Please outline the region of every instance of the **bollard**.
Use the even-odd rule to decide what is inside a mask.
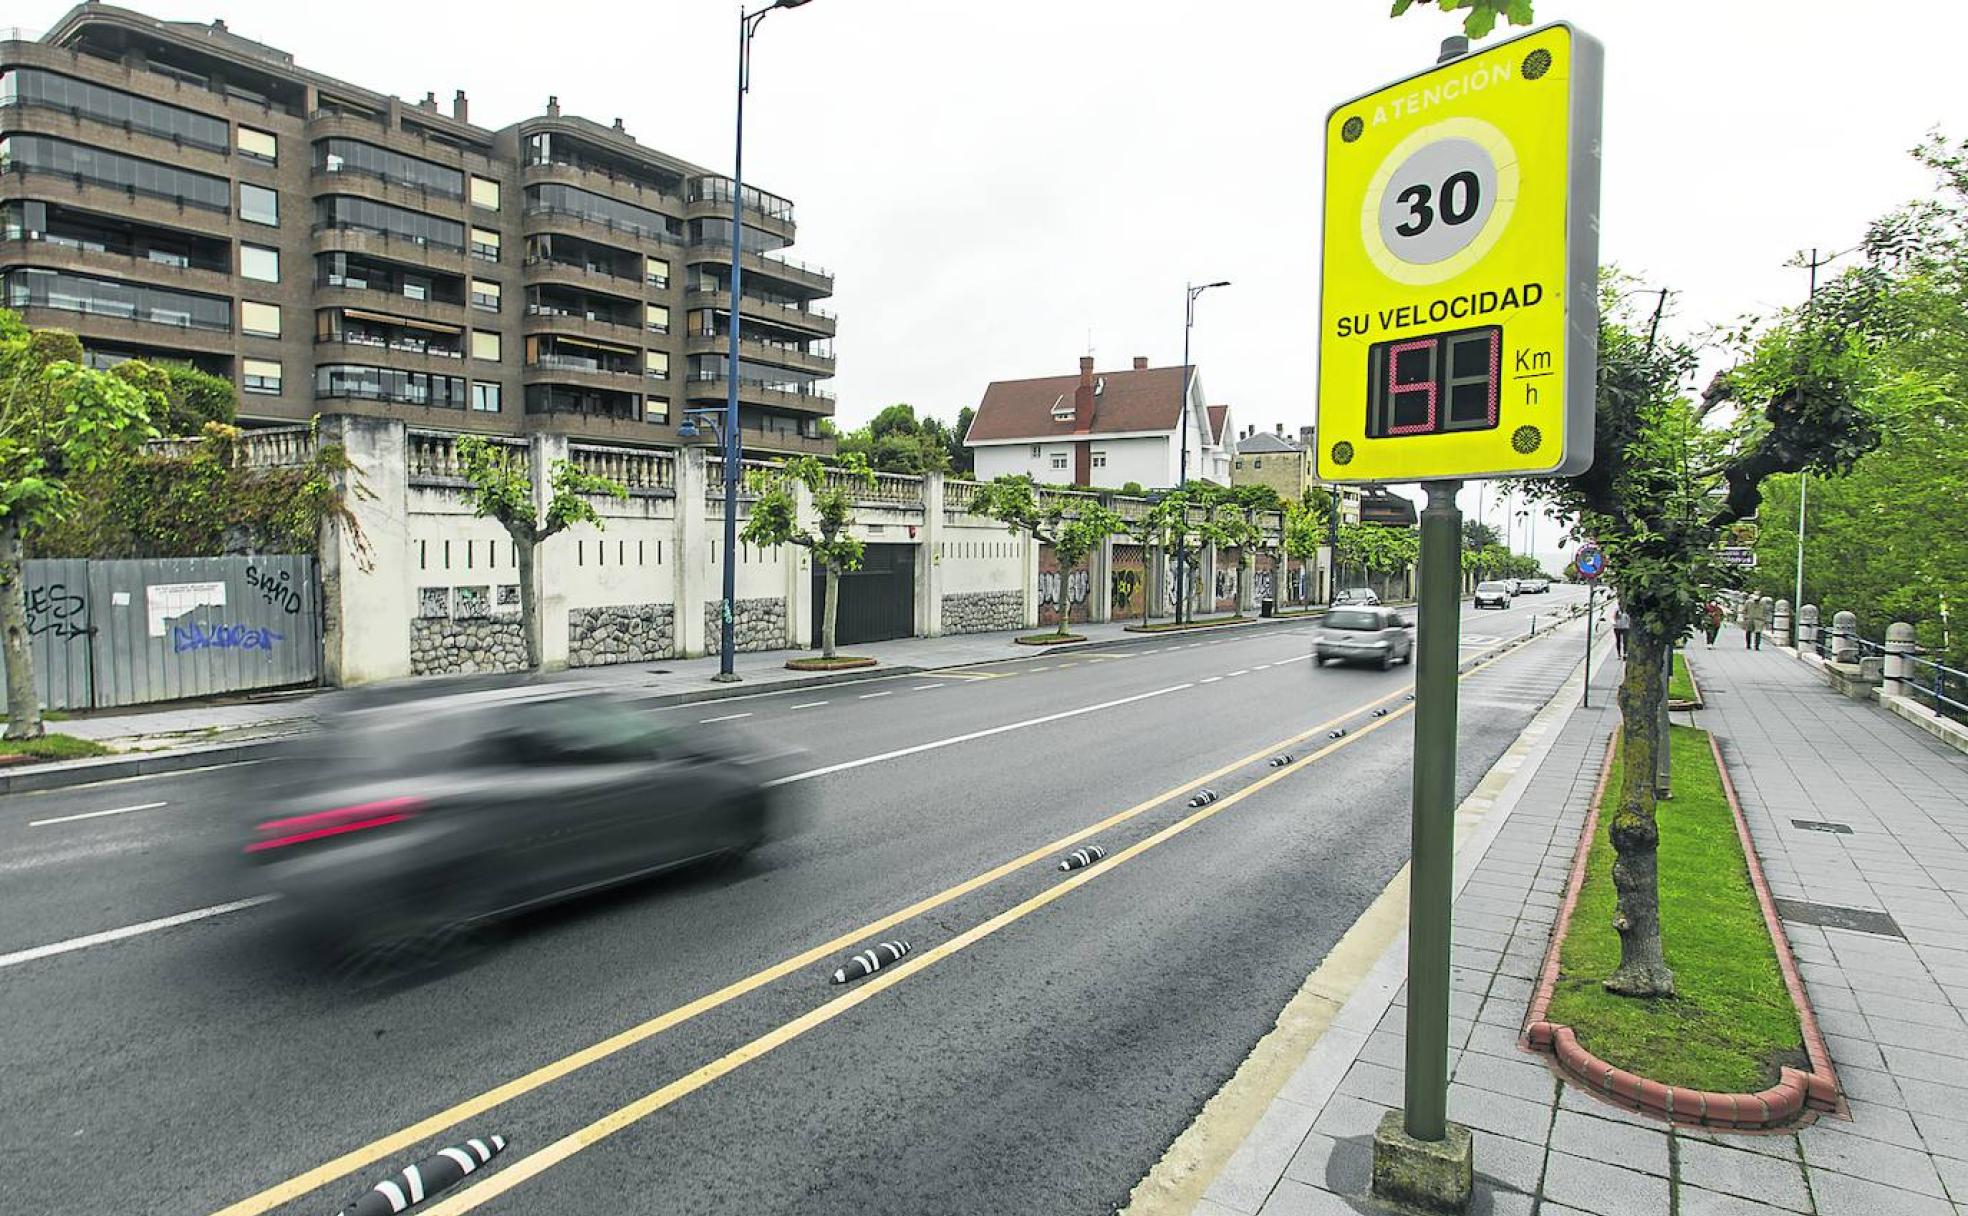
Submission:
[[[1909,657],[1915,650],[1915,634],[1912,626],[1904,622],[1893,622],[1887,629],[1884,647],[1884,660],[1882,696],[1903,697],[1908,695],[1913,673]]]
[[[1859,656],[1856,615],[1849,611],[1839,611],[1834,615],[1832,635],[1833,661],[1840,664],[1857,665]]]
[[[1820,615],[1818,607],[1812,604],[1805,604],[1800,608],[1798,616],[1798,647],[1800,651],[1817,650],[1820,628]]]
[[[1793,618],[1792,605],[1788,599],[1781,599],[1776,602],[1772,624],[1773,640],[1780,646],[1788,647],[1793,645]]]

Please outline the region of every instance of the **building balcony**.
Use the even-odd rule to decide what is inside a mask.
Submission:
[[[740,260],[745,278],[756,276],[812,294],[814,298],[832,296],[835,279],[830,271],[790,259],[775,257],[748,248],[741,251]],[[700,242],[689,247],[683,256],[686,263],[730,265],[731,245],[712,242]]]
[[[767,386],[759,381],[746,379],[739,382],[739,402],[743,404],[793,412],[811,416],[832,417],[836,403],[832,394],[817,390],[806,392],[791,391]],[[694,406],[725,403],[728,399],[728,381],[722,374],[714,377],[687,378],[685,383],[687,400]]]
[[[0,107],[8,133],[42,135],[222,178],[232,178],[235,167],[228,149],[214,149],[151,133],[124,124],[93,118],[75,111],[37,104],[17,103]]]
[[[379,112],[373,119],[333,110],[315,110],[306,123],[306,141],[311,146],[316,139],[345,138],[367,143],[463,171],[502,180],[502,163],[468,149],[434,140],[422,132],[389,126],[385,114]],[[405,114],[413,116],[419,111],[406,106]]]
[[[625,418],[590,412],[557,411],[521,414],[521,424],[525,432],[566,435],[575,438],[634,445],[641,447],[672,449],[680,446],[674,424],[652,423],[639,418]]]
[[[835,375],[836,363],[835,357],[742,338],[739,345],[741,360],[769,365],[822,376]],[[686,338],[686,355],[729,356],[728,335],[692,333]]]
[[[609,370],[595,366],[592,361],[553,355],[543,355],[536,362],[522,365],[522,380],[524,384],[560,384],[618,392],[640,393],[649,385],[661,383],[650,381],[642,373],[630,370]]]
[[[230,356],[236,352],[236,338],[229,330],[207,329],[114,311],[95,311],[56,306],[30,304],[14,309],[30,327],[63,329],[74,333],[86,343],[148,347],[166,350]]]
[[[641,276],[620,276],[601,270],[544,258],[533,257],[523,260],[521,277],[522,285],[551,284],[568,286],[610,295],[627,300],[643,301],[646,292],[653,291]]]
[[[646,208],[676,218],[682,218],[685,208],[684,200],[677,195],[602,169],[556,161],[526,163],[521,170],[521,187],[550,183],[564,184]]]
[[[743,214],[746,224],[779,237],[790,243],[794,238],[796,226],[793,206],[790,201],[747,186],[747,202]],[[693,179],[686,189],[685,213],[686,219],[731,219],[732,209],[728,179],[712,176]]]
[[[536,305],[527,305],[523,316],[522,329],[523,334],[566,334],[612,343],[642,343],[646,338],[657,336],[643,326],[632,323],[621,323],[593,318],[585,315],[555,310]]]
[[[238,283],[227,270],[185,266],[115,251],[87,249],[66,241],[20,238],[0,241],[0,266],[29,265],[100,276],[211,295],[232,296],[238,291]]]
[[[453,249],[414,239],[364,229],[316,224],[312,231],[312,253],[337,252],[358,253],[407,265],[443,271],[455,275],[466,275],[474,263],[464,249]]]
[[[745,453],[780,455],[806,454],[820,456],[832,456],[836,451],[836,439],[792,434],[765,428],[740,427],[740,446]]]
[[[317,308],[338,307],[385,312],[396,316],[461,328],[473,322],[486,327],[489,318],[501,315],[470,309],[463,301],[455,303],[416,299],[396,292],[329,285],[317,282],[313,288],[310,303]]]
[[[681,247],[681,239],[638,227],[634,228],[564,208],[535,204],[524,208],[521,212],[523,235],[566,235],[623,250],[673,260]]]
[[[342,195],[365,198],[410,210],[462,222],[468,221],[467,204],[463,198],[418,186],[389,180],[367,173],[346,169],[331,171],[317,167],[310,172],[309,189],[311,196]]]
[[[427,348],[423,350],[397,343],[381,343],[358,339],[316,337],[314,349],[317,363],[353,364],[456,376],[465,375],[462,355],[457,352],[446,352]]]
[[[27,169],[17,163],[0,175],[0,198],[21,198],[60,203],[133,222],[228,239],[235,230],[230,208],[210,208],[177,196],[165,196],[143,192],[134,187],[105,186],[71,174]]]
[[[740,317],[764,321],[820,336],[833,337],[837,330],[837,320],[831,312],[815,308],[802,308],[770,302],[747,295],[741,301]],[[686,293],[685,304],[688,309],[709,309],[730,311],[730,292],[696,289]]]

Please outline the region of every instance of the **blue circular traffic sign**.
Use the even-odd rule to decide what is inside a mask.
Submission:
[[[1596,579],[1605,573],[1606,560],[1603,552],[1595,547],[1584,547],[1579,550],[1575,558],[1575,564],[1581,576],[1586,579]]]

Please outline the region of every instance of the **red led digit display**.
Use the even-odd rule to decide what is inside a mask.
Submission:
[[[1498,422],[1501,326],[1487,326],[1375,344],[1368,351],[1367,437],[1383,438],[1496,428]]]

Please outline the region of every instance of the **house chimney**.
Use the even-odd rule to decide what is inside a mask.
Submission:
[[[425,98],[418,103],[419,108],[431,112],[438,112],[438,107],[434,92],[427,92]]]
[[[615,132],[626,134],[624,120],[617,116],[613,121],[612,127]]]
[[[1274,424],[1276,436],[1282,437],[1283,431],[1283,426],[1282,422]]]
[[[1133,359],[1133,370],[1146,370],[1148,367],[1148,357],[1136,355]]]
[[[228,32],[228,27],[226,23],[223,19],[214,19],[211,24],[211,29],[216,33],[224,34]]]
[[[561,113],[557,95],[550,95],[547,101],[546,112],[546,117],[559,117]]]
[[[1313,445],[1314,435],[1314,428],[1309,425],[1304,425],[1299,428],[1299,441],[1301,448],[1310,451]]]
[[[461,122],[468,122],[468,103],[466,93],[461,89],[455,92],[452,110],[452,117]]]
[[[1076,432],[1091,431],[1095,406],[1095,393],[1094,358],[1089,355],[1080,358],[1080,381],[1075,393],[1074,428]]]

